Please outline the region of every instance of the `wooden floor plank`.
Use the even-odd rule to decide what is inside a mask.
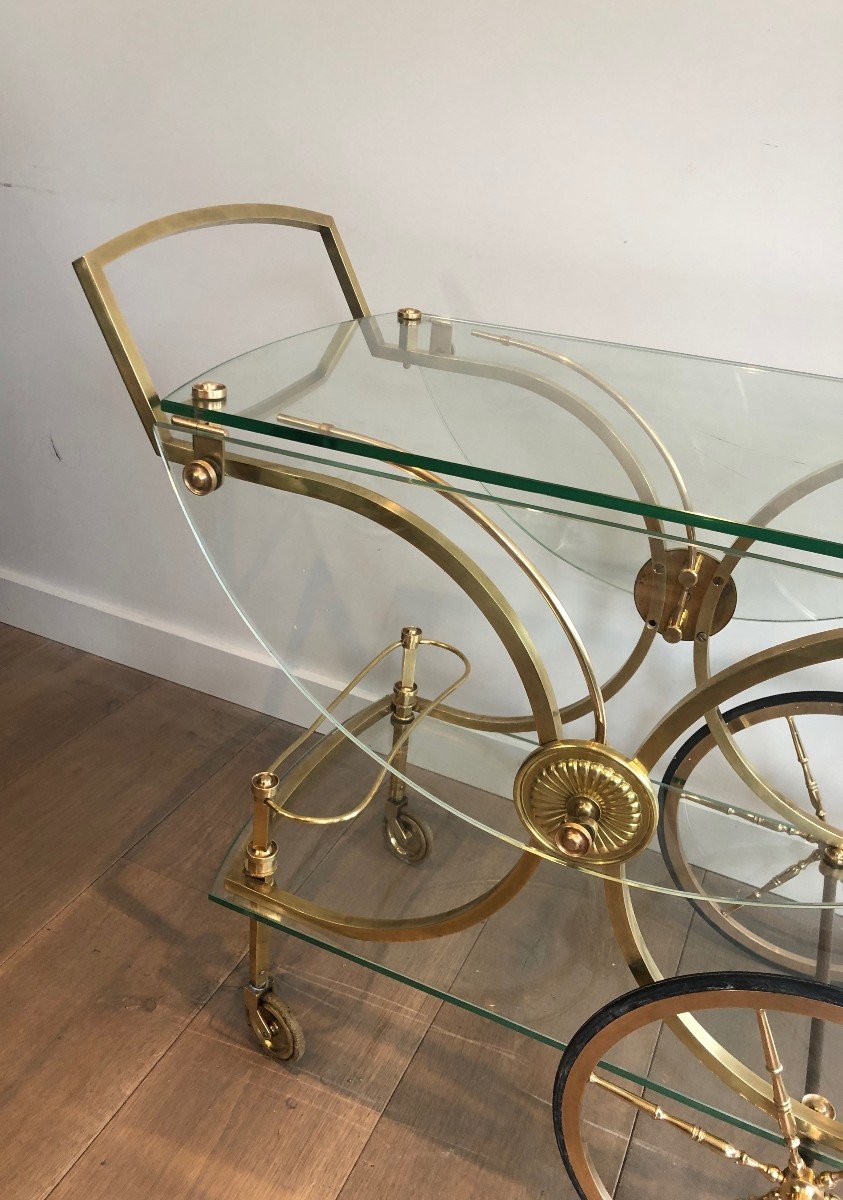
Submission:
[[[44,644],[46,639],[38,635],[10,625],[0,623],[0,676],[16,661]]]
[[[156,682],[151,676],[61,644],[40,639],[41,644],[27,654],[14,659],[3,671],[0,689],[0,787],[5,786],[24,771],[32,769],[54,750],[95,724]]]
[[[425,1179],[431,1192],[465,1200],[487,1197],[573,1196],[554,1142],[550,1101],[559,1052],[478,1016],[444,1004],[341,1194],[341,1200],[362,1200],[371,1196],[413,1197],[416,1180]],[[608,920],[601,880],[546,863],[523,892],[487,921],[453,985],[453,994],[539,1032],[567,1040],[596,1007],[629,988],[633,980],[615,942]],[[592,1114],[595,1139],[614,1176],[621,1170],[635,1114],[611,1112],[602,1103]],[[679,962],[691,918],[689,907],[678,902],[660,915],[658,941],[650,948],[667,963]],[[655,1030],[651,1039],[640,1039],[620,1065],[632,1070],[647,1070],[656,1040]],[[655,883],[663,870],[657,854],[637,869]],[[658,901],[642,892],[641,908],[653,909]]]
[[[340,1200],[370,1200],[374,1197],[411,1200],[418,1196],[447,1196],[451,1200],[537,1200],[541,1197],[568,1200],[576,1194],[568,1185],[553,1137],[549,1099],[559,1054],[552,1049],[446,1003],[440,1011],[341,1192]]]
[[[0,812],[0,956],[6,957],[132,846],[267,724],[265,716],[159,681],[45,759],[32,771],[19,777],[3,791]]]
[[[0,970],[0,1011],[3,1015],[3,1038],[0,1044],[0,1108],[8,1135],[0,1141],[0,1175],[6,1200],[37,1200],[51,1189],[131,1093],[229,971],[243,947],[232,922],[197,893],[131,863],[120,863],[62,912]]]
[[[436,1001],[313,947],[292,942],[287,961],[293,972],[281,981],[282,990],[304,1021],[310,1048],[301,1063],[292,1068],[273,1063],[260,1053],[245,1025],[241,997],[242,971],[220,990],[54,1191],[52,1200],[146,1199],[151,1195],[227,1200],[239,1195],[254,1200],[330,1200],[339,1192],[436,1010]]]

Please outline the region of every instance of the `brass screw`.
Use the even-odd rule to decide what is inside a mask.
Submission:
[[[422,317],[422,311],[413,307],[402,307],[397,312],[397,317],[400,324],[412,324],[420,322]]]
[[[218,467],[209,459],[196,459],[186,464],[183,469],[182,476],[186,488],[192,493],[200,497],[208,495],[218,487],[221,481]]]

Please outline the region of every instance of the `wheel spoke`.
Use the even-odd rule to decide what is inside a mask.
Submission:
[[[682,1132],[694,1141],[733,1162],[750,1167],[760,1172],[775,1184],[781,1183],[784,1179],[784,1173],[772,1164],[762,1162],[730,1143],[712,1134],[700,1127],[666,1112],[661,1106],[653,1104],[621,1087],[592,1073],[589,1081],[620,1098],[655,1120],[666,1124]]]
[[[808,794],[810,802],[819,820],[825,821],[826,817],[818,786],[813,776],[810,764],[801,738],[796,726],[795,719],[791,716],[787,716],[787,721],[796,754],[802,770],[803,777]]]
[[[736,817],[741,820],[770,830],[774,832],[800,838],[813,844],[814,839],[792,824],[781,819],[754,812],[710,797],[706,797],[683,789],[679,794],[680,799],[731,817]]]
[[[755,889],[736,903],[722,906],[722,912],[734,913],[748,903],[758,899],[797,877],[810,865],[818,860],[823,852],[817,848],[809,855],[776,874],[763,885]]]
[[[770,1076],[777,1121],[789,1151],[789,1169],[794,1172],[801,1170],[805,1165],[799,1152],[800,1140],[790,1098],[783,1080],[783,1066],[778,1054],[767,1014],[764,1009],[759,1009],[756,1013],[760,1032],[766,1068]]]

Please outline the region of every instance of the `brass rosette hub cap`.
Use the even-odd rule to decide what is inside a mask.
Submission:
[[[515,779],[514,800],[521,821],[542,847],[561,857],[596,866],[623,863],[645,847],[655,831],[658,815],[657,801],[647,774],[641,764],[598,742],[577,740],[547,742],[524,761]]]

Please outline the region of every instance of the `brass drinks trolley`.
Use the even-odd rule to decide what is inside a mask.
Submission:
[[[666,1194],[749,1196],[760,1174],[768,1198],[828,1200],[843,1177],[843,996],[839,953],[843,871],[843,788],[840,782],[843,412],[841,381],[453,320],[412,309],[372,317],[332,218],[276,205],[230,205],[175,214],[121,235],[73,264],[121,375],[203,552],[231,600],[278,667],[287,707],[307,728],[251,781],[252,817],[225,860],[211,896],[250,920],[246,1015],[262,1049],[283,1062],[304,1053],[304,1033],[270,975],[269,929],[284,930],[563,1050],[551,1106],[560,1152],[574,1186],[585,1200],[649,1192],[654,1172]],[[319,233],[351,313],[350,320],[257,349],[160,399],[105,277],[110,262],[172,233],[245,222],[290,226]],[[448,953],[430,953],[431,939],[447,939]]]

